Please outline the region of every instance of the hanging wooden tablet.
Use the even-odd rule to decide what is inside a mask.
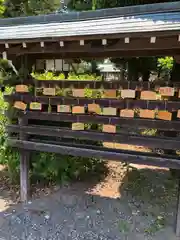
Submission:
[[[38,102],[31,102],[30,105],[30,109],[33,110],[41,110],[42,108],[42,104]]]
[[[177,118],[180,118],[180,110],[178,110],[177,114]]]
[[[156,92],[150,91],[142,91],[141,94],[140,98],[143,100],[156,100],[157,99]]]
[[[103,115],[106,115],[111,116],[109,115],[115,116],[117,113],[117,109],[115,108],[110,107],[106,107],[104,108],[103,109]]]
[[[155,111],[153,110],[144,109],[140,109],[139,112],[140,119],[141,118],[147,118],[154,119],[155,117]]]
[[[135,90],[128,89],[125,89],[121,90],[121,97],[124,98],[135,98],[136,92]]]
[[[88,104],[88,111],[89,113],[93,113],[100,114],[101,113],[101,109],[99,105],[97,104]]]
[[[174,88],[168,87],[160,87],[159,89],[159,93],[163,96],[174,96],[175,90]]]
[[[84,107],[80,106],[75,106],[73,107],[72,108],[72,113],[75,114],[81,114],[85,113],[85,111]]]
[[[131,109],[122,109],[120,112],[120,116],[122,117],[133,118],[134,116],[134,111]]]
[[[85,95],[84,89],[73,89],[72,92],[74,97],[84,97]]]
[[[103,131],[102,129],[103,132],[112,133],[116,133],[116,126],[114,125],[103,125]]]
[[[23,103],[25,102],[20,101],[16,101],[14,104],[14,107],[21,110],[26,110],[27,104]]]
[[[55,88],[43,88],[43,95],[50,96],[55,96],[56,94]]]
[[[112,142],[103,142],[103,147],[110,148],[114,148],[115,146],[116,145]]]
[[[84,123],[72,123],[72,130],[84,130]]]
[[[104,90],[104,97],[107,98],[116,98],[116,90],[111,89],[109,90]]]
[[[170,121],[172,118],[172,113],[167,111],[158,111],[157,116],[157,118],[162,120],[166,120]]]
[[[22,85],[16,85],[15,89],[17,93],[18,92],[21,93],[25,92],[29,92],[28,87],[29,86],[25,85],[21,84]]]
[[[71,107],[68,105],[57,105],[57,112],[68,113],[72,112],[71,111]]]

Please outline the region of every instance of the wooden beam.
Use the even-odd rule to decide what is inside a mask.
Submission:
[[[83,45],[83,40],[80,41],[80,45],[76,42],[70,42],[62,48],[60,48],[58,42],[53,42],[49,44],[42,44],[45,42],[41,42],[41,45],[37,44],[38,43],[31,44],[26,48],[21,48],[20,53],[23,54],[46,53],[66,53],[64,54],[71,53],[90,53],[94,55],[95,56],[102,53],[106,52],[107,53],[123,51],[138,51],[145,50],[143,51],[152,50],[157,50],[162,52],[165,50],[170,50],[168,49],[174,50],[179,49],[179,43],[177,40],[177,36],[175,37],[170,36],[170,37],[163,38],[158,38],[158,41],[156,41],[152,44],[147,37],[141,38],[131,38],[131,40],[129,44],[125,43],[124,38],[117,40],[115,44],[105,45],[100,44],[98,45],[89,44]],[[7,50],[9,54],[17,54],[19,49],[19,46],[15,46],[17,47],[12,47],[8,49]]]
[[[154,154],[143,153],[139,153],[137,157],[137,152],[126,151],[106,149],[102,147],[95,147],[94,149],[80,148],[75,147],[65,146],[35,142],[18,140],[14,139],[8,139],[7,143],[12,147],[16,147],[20,149],[24,149],[32,151],[36,151],[49,152],[58,153],[66,155],[78,156],[85,157],[90,157],[106,159],[110,159],[116,161],[124,161],[134,163],[150,165],[154,165],[172,168],[180,168],[180,163],[179,159],[164,157],[159,157],[152,155]]]
[[[100,124],[108,124],[124,126],[131,126],[138,129],[138,128],[142,127],[143,128],[152,128],[170,131],[180,131],[180,126],[179,121],[170,121],[146,119],[133,118],[135,119],[116,117],[102,116],[98,115],[94,116],[82,114],[78,115],[65,114],[61,113],[52,113],[50,114],[46,112],[42,112],[28,111],[24,116],[23,112],[19,112],[19,115],[24,117],[28,119],[41,120],[52,121],[59,122],[63,121],[68,122],[95,123]]]
[[[75,138],[85,139],[95,141],[93,140],[99,141],[114,142],[121,143],[125,143],[153,148],[161,148],[163,145],[163,149],[171,149],[176,150],[180,148],[180,140],[176,140],[175,138],[169,138],[165,137],[161,138],[156,137],[140,136],[136,136],[125,134],[118,134],[120,133],[112,134],[102,132],[82,131],[73,131],[70,129],[61,128],[44,126],[43,125],[39,126],[40,125],[34,126],[27,126],[21,127],[17,125],[11,125],[9,126],[8,127],[8,132],[14,132],[18,133],[18,132],[22,131],[27,134],[31,134],[35,135],[56,137]]]

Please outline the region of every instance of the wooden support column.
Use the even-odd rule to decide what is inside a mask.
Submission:
[[[178,197],[177,204],[176,219],[176,225],[175,227],[176,235],[179,239],[180,237],[180,172],[179,170],[175,170],[178,172],[177,176],[178,174],[177,178],[178,176]]]
[[[30,185],[29,180],[29,170],[30,152],[27,150],[20,149],[20,185],[21,201],[23,202],[27,202],[29,197],[29,189]],[[26,126],[28,124],[28,120],[24,118],[19,118],[19,125],[22,126]],[[23,140],[27,140],[27,135],[21,131],[20,134],[20,139]]]

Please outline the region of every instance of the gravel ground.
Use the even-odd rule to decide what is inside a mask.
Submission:
[[[109,174],[105,179],[100,182],[93,180],[89,180],[89,182],[77,183],[47,191],[39,197],[26,204],[21,204],[7,205],[5,210],[4,202],[9,198],[5,197],[7,190],[1,191],[0,202],[1,211],[0,216],[0,240],[84,240],[143,240],[147,239],[162,240],[176,240],[173,228],[175,217],[177,195],[177,186],[176,181],[171,178],[169,172],[163,169],[132,169],[126,172],[126,168],[119,164],[110,161],[108,164]]]

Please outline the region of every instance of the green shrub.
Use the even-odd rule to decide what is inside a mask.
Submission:
[[[49,153],[42,153],[36,152],[31,154],[30,175],[32,181],[35,182],[39,181],[52,182],[65,182],[69,181],[73,179],[80,179],[84,177],[87,173],[91,172],[100,172],[100,170],[104,171],[104,170],[101,160],[91,158],[75,157],[57,154]],[[7,137],[6,127],[8,123],[8,119],[5,117],[4,112],[8,107],[8,104],[4,102],[3,95],[4,94],[0,93],[0,164],[6,164],[7,168],[11,182],[11,183],[15,183],[19,182],[20,164],[20,158],[19,151],[8,146],[6,141]],[[33,73],[32,76],[39,80],[52,80],[63,79],[65,78],[63,74],[57,76],[51,72],[46,72],[42,74]],[[61,89],[57,89],[58,95],[65,95],[68,94]],[[87,97],[92,97],[92,93],[90,89],[86,89]],[[90,77],[88,76],[82,76],[82,79],[95,79],[94,75]],[[69,78],[75,79],[75,76],[71,74]],[[6,89],[10,93],[12,89]]]

